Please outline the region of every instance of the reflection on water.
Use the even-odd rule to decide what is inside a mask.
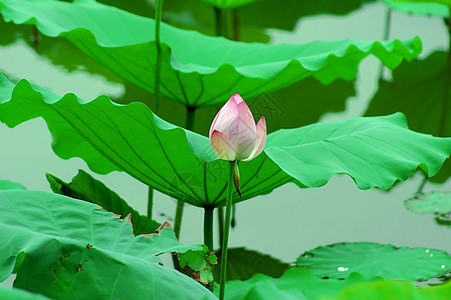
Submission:
[[[232,231],[230,240],[231,246],[243,246],[269,254],[288,262],[295,261],[299,254],[323,244],[347,241],[367,241],[393,244],[397,246],[420,246],[440,249],[451,252],[451,236],[448,228],[436,225],[431,215],[421,215],[407,211],[403,206],[403,201],[411,196],[421,182],[421,176],[417,176],[405,183],[397,185],[390,193],[377,190],[359,191],[349,176],[335,176],[324,188],[301,190],[291,183],[282,187],[270,194],[239,204],[237,212],[237,227]],[[25,78],[59,93],[73,92],[87,100],[95,98],[99,94],[109,94],[113,100],[122,103],[139,100],[151,107],[152,95],[128,84],[113,73],[82,54],[65,40],[41,37],[37,48],[32,41],[33,32],[31,27],[9,25],[0,20],[0,70],[16,79]],[[45,172],[49,172],[65,180],[72,178],[79,168],[88,170],[86,164],[79,159],[61,160],[51,152],[51,138],[43,120],[34,120],[14,129],[9,129],[2,124],[0,130],[3,145],[0,160],[0,177],[23,183],[27,188],[51,191],[44,177]],[[298,42],[301,35],[302,40],[321,39],[321,31],[337,39],[348,38],[351,33],[369,40],[381,39],[383,27],[378,28],[369,16],[382,15],[385,9],[378,3],[345,17],[330,17],[308,18],[292,33],[271,31],[271,36],[277,41]],[[316,101],[314,96],[326,97],[332,112],[322,117],[322,121],[358,116],[365,111],[367,103],[377,88],[378,64],[375,59],[367,59],[361,66],[355,94],[353,83],[337,83],[347,85],[347,92],[340,95],[334,92],[333,87],[318,87],[318,92],[303,92],[306,86],[301,84],[297,86],[300,101]],[[147,188],[124,173],[115,172],[106,176],[93,175],[104,182],[140,211],[145,213]],[[202,209],[186,206],[181,235],[181,243],[194,243],[202,241]],[[318,103],[318,112],[304,112],[302,106],[288,108],[286,117],[279,120],[279,126],[285,126],[288,117],[294,120],[299,117],[299,125],[314,122],[321,117],[322,103]],[[161,116],[171,122],[182,126],[185,122],[185,111],[182,105],[166,100],[162,106]],[[408,29],[417,25],[418,17],[412,21],[404,16],[399,16],[404,23],[397,22],[395,13],[392,34],[410,39],[415,33]],[[174,201],[169,201],[168,197],[157,193],[155,210],[160,222],[165,219],[157,214],[173,216],[175,209]],[[196,110],[195,131],[205,133],[217,108]],[[424,30],[439,31],[441,24],[422,18]],[[445,43],[439,34],[437,40],[426,39],[430,44],[426,48],[441,47]],[[426,189],[451,190],[451,181],[441,186],[426,185]],[[275,99],[285,99],[282,91],[269,96]],[[349,271],[346,266],[339,266],[338,271],[344,272]],[[294,98],[290,105],[296,104]],[[409,22],[416,22],[411,27]]]

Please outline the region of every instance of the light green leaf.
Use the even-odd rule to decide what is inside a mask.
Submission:
[[[256,1],[258,0],[200,0],[206,3],[210,4],[221,9],[231,9],[240,7],[252,2]]]
[[[436,136],[443,136],[447,137],[451,136],[451,105],[445,103],[451,101],[451,93],[444,102],[444,96],[446,57],[446,52],[438,51],[433,53],[424,60],[415,60],[409,63],[403,63],[400,67],[393,71],[393,78],[391,81],[379,80],[379,89],[371,101],[364,115],[373,116],[389,114],[396,112],[401,112],[405,114],[411,129],[420,132],[432,134]],[[448,159],[440,173],[432,179],[432,181],[443,182],[451,175],[451,163]]]
[[[39,294],[30,293],[30,292],[21,289],[15,288],[11,288],[3,286],[0,285],[0,299],[5,300],[43,300],[50,299]]]
[[[164,228],[159,235],[151,237],[134,237],[130,225],[104,210],[99,209],[93,204],[59,195],[37,191],[0,191],[0,281],[6,279],[15,267],[17,275],[14,286],[43,294],[51,298],[77,299],[82,294],[94,299],[113,298],[117,299],[129,297],[132,290],[135,298],[174,299],[198,299],[203,296],[209,299],[214,298],[210,292],[186,276],[174,270],[163,267],[156,263],[159,259],[156,255],[166,252],[185,252],[191,249],[202,249],[199,245],[182,246],[178,242],[172,229]]]
[[[444,18],[449,16],[449,7],[440,3],[426,0],[419,2],[404,2],[392,0],[381,0],[392,9],[410,14],[414,14],[430,16],[440,17]]]
[[[288,269],[280,278],[274,278],[260,274],[254,275],[251,279],[244,281],[237,280],[235,281],[227,281],[225,299],[235,300],[284,299],[291,300],[308,299],[317,299],[317,297],[325,295],[332,295],[346,287],[357,283],[369,281],[373,279],[367,279],[358,274],[352,274],[347,280],[325,279],[320,279],[307,269],[303,268]]]
[[[375,243],[363,242],[356,243],[344,243],[334,244],[327,246],[322,246],[306,252],[299,257],[297,261],[297,266],[306,267],[313,271],[317,276],[333,278],[347,278],[351,273],[355,272],[361,274],[366,277],[371,276],[378,276],[389,279],[410,280],[429,279],[438,275],[445,274],[451,267],[451,256],[444,251],[422,248],[395,247],[391,245],[384,245]]]
[[[213,271],[218,262],[217,258],[214,252],[211,252],[206,245],[202,245],[202,250],[190,250],[185,253],[182,253],[179,255],[180,259],[180,265],[184,272],[191,276],[193,278],[197,278],[198,281],[204,284],[208,284],[214,282]],[[194,272],[198,274],[197,276],[194,276]]]
[[[410,199],[403,201],[406,208],[414,212],[421,213],[437,213],[444,214],[451,213],[451,193],[433,191],[428,193],[418,195]]]
[[[360,283],[347,288],[335,295],[331,296],[326,296],[318,298],[318,300],[358,300],[362,299],[369,300],[392,299],[411,299],[432,300],[447,299],[451,293],[451,283],[436,287],[418,288],[411,283],[412,282],[388,280],[386,281],[378,281],[366,283]]]
[[[21,184],[17,183],[7,180],[0,180],[0,190],[26,190],[26,188]]]
[[[127,202],[101,182],[95,179],[90,175],[82,170],[79,170],[79,172],[72,180],[69,184],[50,174],[46,174],[47,179],[49,182],[53,192],[67,196],[87,201],[99,205],[107,211],[120,215],[123,220],[129,214],[131,214],[131,220],[133,231],[135,235],[154,233],[161,224],[139,213],[127,204]]]
[[[170,124],[152,114],[148,107],[140,103],[133,103],[125,106],[112,103],[107,97],[101,96],[89,102],[83,101],[71,93],[62,97],[22,79],[15,86],[4,77],[0,77],[0,120],[11,127],[39,116],[44,118],[53,136],[53,148],[56,154],[62,158],[80,157],[85,160],[93,172],[104,174],[113,171],[124,171],[139,180],[168,195],[196,206],[222,206],[225,202],[228,162],[217,159],[212,150],[208,138]],[[265,151],[253,161],[240,163],[242,198],[234,193],[234,201],[238,202],[266,193],[288,182],[294,182],[301,187],[318,187],[324,185],[336,173],[348,173],[362,190],[376,186],[387,190],[398,180],[406,180],[419,166],[430,176],[434,175],[451,152],[451,138],[438,138],[413,132],[407,129],[405,118],[400,113],[391,116],[353,119],[311,125],[295,129],[281,130],[268,135]]]
[[[237,92],[247,99],[282,88],[312,75],[323,83],[329,83],[338,78],[349,80],[356,78],[360,61],[370,54],[376,55],[388,68],[396,68],[404,59],[411,60],[421,52],[421,43],[419,38],[403,41],[396,40],[392,42],[345,41],[320,41],[304,44],[283,44],[279,45],[249,44],[231,41],[220,37],[208,37],[196,32],[178,29],[166,24],[162,24],[161,31],[163,46],[162,52],[163,58],[161,73],[161,92],[163,96],[189,106],[198,107],[222,104],[232,95]],[[125,79],[144,89],[153,92],[154,88],[155,54],[156,49],[153,38],[154,20],[130,14],[115,8],[96,3],[69,3],[51,0],[32,1],[28,0],[1,0],[3,19],[20,24],[36,24],[37,28],[44,34],[52,37],[65,36],[78,47]]]
[[[228,250],[227,267],[227,280],[246,280],[259,273],[273,277],[280,277],[289,268],[289,264],[281,262],[281,261],[269,255],[263,254],[256,251],[250,250],[243,248],[232,248]],[[215,278],[219,278],[220,274],[220,265],[214,269]],[[217,255],[219,260],[221,259],[221,254],[220,251]]]

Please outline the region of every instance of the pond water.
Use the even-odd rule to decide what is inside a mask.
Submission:
[[[237,205],[237,227],[231,231],[230,243],[232,247],[244,247],[266,253],[287,262],[293,262],[303,252],[321,245],[347,241],[367,241],[392,244],[398,246],[419,246],[440,249],[451,252],[451,228],[437,225],[431,215],[421,215],[406,211],[402,201],[408,198],[417,190],[423,176],[417,175],[387,192],[375,189],[367,191],[358,190],[353,181],[347,176],[337,174],[325,187],[302,190],[292,184],[288,184],[268,194]],[[1,150],[0,161],[0,178],[20,182],[30,189],[51,191],[44,175],[48,172],[68,181],[81,169],[89,170],[84,162],[76,158],[66,161],[57,157],[51,150],[51,137],[43,120],[36,119],[11,129],[0,123]],[[101,94],[120,96],[124,91],[123,85],[109,81],[99,75],[92,75],[82,69],[69,72],[61,66],[54,65],[46,56],[41,56],[21,38],[13,43],[0,47],[0,70],[11,78],[25,78],[60,94],[72,92],[85,99],[92,99]],[[322,39],[351,39],[378,40],[383,39],[386,9],[381,3],[375,3],[346,16],[321,16],[305,18],[298,23],[294,31],[268,30],[272,43],[293,42],[305,42]],[[422,39],[424,50],[421,57],[425,57],[435,49],[446,49],[447,37],[442,19],[411,16],[393,12],[390,38],[410,39],[416,34]],[[370,57],[361,64],[358,78],[356,82],[357,96],[347,99],[345,112],[328,113],[320,120],[327,121],[359,116],[364,112],[369,101],[376,90],[380,67],[377,60]],[[104,176],[90,173],[128,201],[130,205],[144,214],[146,209],[147,187],[124,173],[114,172]],[[203,210],[186,205],[181,234],[181,243],[197,243],[202,241]],[[163,194],[156,193],[155,204],[156,219],[161,222],[174,215],[176,201]],[[451,191],[451,180],[440,186],[427,184],[425,190]],[[2,284],[12,284],[10,280]]]

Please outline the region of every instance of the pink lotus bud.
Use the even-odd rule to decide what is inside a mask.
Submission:
[[[220,159],[234,161],[234,160],[249,161],[256,157],[263,151],[266,140],[266,123],[263,115],[256,126],[250,109],[240,95],[235,93],[220,110],[217,114],[211,126],[209,134],[210,142],[214,152]]]

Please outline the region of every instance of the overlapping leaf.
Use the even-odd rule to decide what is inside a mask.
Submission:
[[[0,120],[11,127],[40,116],[45,119],[53,136],[53,149],[61,158],[82,157],[94,172],[104,174],[115,170],[122,171],[170,196],[197,206],[224,206],[228,162],[217,159],[212,150],[208,138],[170,124],[152,114],[148,107],[140,103],[133,103],[125,106],[112,103],[107,97],[101,96],[89,102],[81,100],[71,93],[62,97],[22,79],[15,86],[4,77],[0,77]],[[268,135],[265,151],[253,161],[240,163],[242,198],[234,193],[234,201],[238,202],[266,193],[288,182],[294,182],[302,187],[318,187],[324,185],[334,174],[341,173],[350,175],[361,190],[375,186],[385,189],[389,188],[398,180],[406,180],[419,166],[430,176],[434,175],[451,152],[451,138],[437,138],[408,130],[405,119],[400,113],[391,116],[349,119],[336,122],[320,123],[295,129],[280,130]]]
[[[69,184],[50,174],[46,174],[47,179],[49,182],[53,192],[67,196],[87,201],[98,205],[110,212],[120,215],[123,220],[129,213],[130,215],[133,231],[135,235],[154,233],[161,224],[139,213],[127,204],[127,202],[101,182],[95,179],[87,173],[80,169],[78,173]]]
[[[129,296],[132,290],[134,297],[160,299],[165,298],[184,299],[215,298],[210,292],[191,279],[172,269],[165,268],[156,263],[159,259],[155,256],[165,252],[184,252],[190,249],[202,249],[199,245],[184,246],[178,243],[173,231],[165,227],[160,234],[152,237],[134,236],[130,225],[119,219],[111,213],[99,209],[93,204],[59,195],[37,191],[15,191],[0,191],[0,202],[2,209],[0,213],[0,281],[5,279],[15,270],[18,275],[13,285],[34,292],[41,293],[53,299],[64,299],[85,297],[101,299],[110,298],[122,299]]]
[[[406,1],[386,0],[382,0],[386,5],[395,10],[411,14],[416,14],[421,15],[441,17],[449,17],[449,7],[437,1],[426,1],[428,0],[420,1],[414,1],[410,2]]]
[[[321,277],[338,278],[346,278],[354,272],[361,274],[366,277],[371,276],[378,276],[391,279],[408,280],[429,279],[438,275],[444,274],[451,269],[451,256],[444,251],[422,248],[395,247],[391,245],[384,245],[375,243],[363,242],[357,243],[347,243],[335,244],[327,246],[321,246],[305,253],[298,258],[296,265],[309,268],[312,272]]]
[[[421,50],[421,44],[418,38],[401,42],[397,40],[392,42],[342,41],[320,41],[304,44],[285,44],[279,45],[247,44],[214,37],[205,36],[193,31],[187,31],[162,24],[161,31],[163,46],[162,81],[161,92],[165,97],[194,107],[209,106],[224,103],[233,93],[238,92],[245,98],[252,98],[264,92],[270,92],[282,88],[309,76],[314,76],[323,83],[329,83],[338,78],[350,80],[356,77],[359,62],[369,54],[376,55],[388,68],[394,68],[404,59],[410,60],[416,57]],[[72,4],[53,0],[32,1],[28,0],[2,0],[1,12],[5,20],[21,24],[35,24],[43,34],[54,37],[65,36],[86,53],[102,63],[127,80],[149,91],[153,91],[155,67],[154,20],[138,16],[91,1],[79,1]]]

